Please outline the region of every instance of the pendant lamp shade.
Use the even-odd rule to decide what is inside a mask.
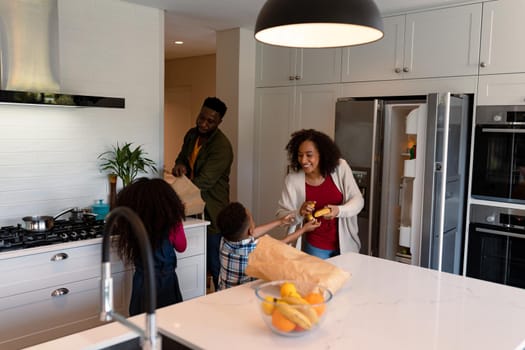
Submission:
[[[322,48],[358,45],[375,41],[383,38],[383,23],[378,9],[373,0],[267,0],[258,14],[255,29],[255,38],[260,41],[271,45],[304,48]]]

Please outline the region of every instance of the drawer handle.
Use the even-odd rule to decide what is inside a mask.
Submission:
[[[69,292],[70,291],[66,288],[59,288],[55,290],[51,293],[52,298],[53,297],[57,297],[68,294]]]
[[[49,260],[54,261],[58,261],[63,260],[68,258],[68,254],[66,253],[57,253]]]

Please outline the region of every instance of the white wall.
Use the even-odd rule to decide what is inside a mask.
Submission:
[[[162,167],[163,149],[163,90],[164,62],[163,51],[164,15],[163,11],[116,0],[59,0],[59,57],[61,92],[91,95],[125,97],[126,109],[44,107],[0,105],[0,226],[22,223],[21,217],[28,215],[54,215],[62,209],[73,206],[88,207],[97,199],[107,200],[108,190],[106,176],[99,171],[97,156],[108,149],[117,142],[130,142],[143,145],[149,156]]]
[[[230,200],[235,201],[241,201],[248,209],[253,209],[253,166],[254,150],[253,146],[254,132],[255,67],[255,42],[252,31],[244,28],[237,28],[233,29],[217,32],[217,51],[216,55],[217,65],[217,79],[216,86],[217,96],[224,100],[228,107],[228,111],[220,127],[230,139],[234,152],[234,159],[230,179]]]

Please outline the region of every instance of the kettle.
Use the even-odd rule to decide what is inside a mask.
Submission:
[[[110,209],[109,204],[105,203],[104,203],[102,199],[98,199],[92,206],[92,212],[97,215],[96,220],[104,220]]]

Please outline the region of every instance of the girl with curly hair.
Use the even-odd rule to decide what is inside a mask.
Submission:
[[[362,209],[364,205],[364,199],[353,176],[351,168],[345,160],[341,158],[341,153],[337,145],[328,135],[313,129],[303,129],[293,133],[286,147],[289,161],[289,172],[286,177],[280,200],[277,216],[282,217],[291,213],[295,214],[295,225],[301,225],[305,218],[324,208],[328,209],[318,219],[322,222],[319,228],[305,234],[305,241],[302,245],[302,249],[309,254],[325,259],[346,252],[359,252],[361,244],[358,236],[357,215]]]
[[[141,178],[122,189],[117,196],[116,206],[130,207],[141,219],[147,232],[153,254],[158,308],[183,301],[176,272],[177,258],[174,249],[179,252],[184,252],[187,244],[183,224],[185,217],[184,206],[177,194],[169,184],[160,178],[155,179]],[[135,268],[132,291],[129,308],[130,316],[145,312],[143,301],[145,301],[144,275],[138,242],[133,234],[130,226],[122,219],[117,225],[116,233],[118,234],[117,247],[119,256],[127,263],[133,263]]]

